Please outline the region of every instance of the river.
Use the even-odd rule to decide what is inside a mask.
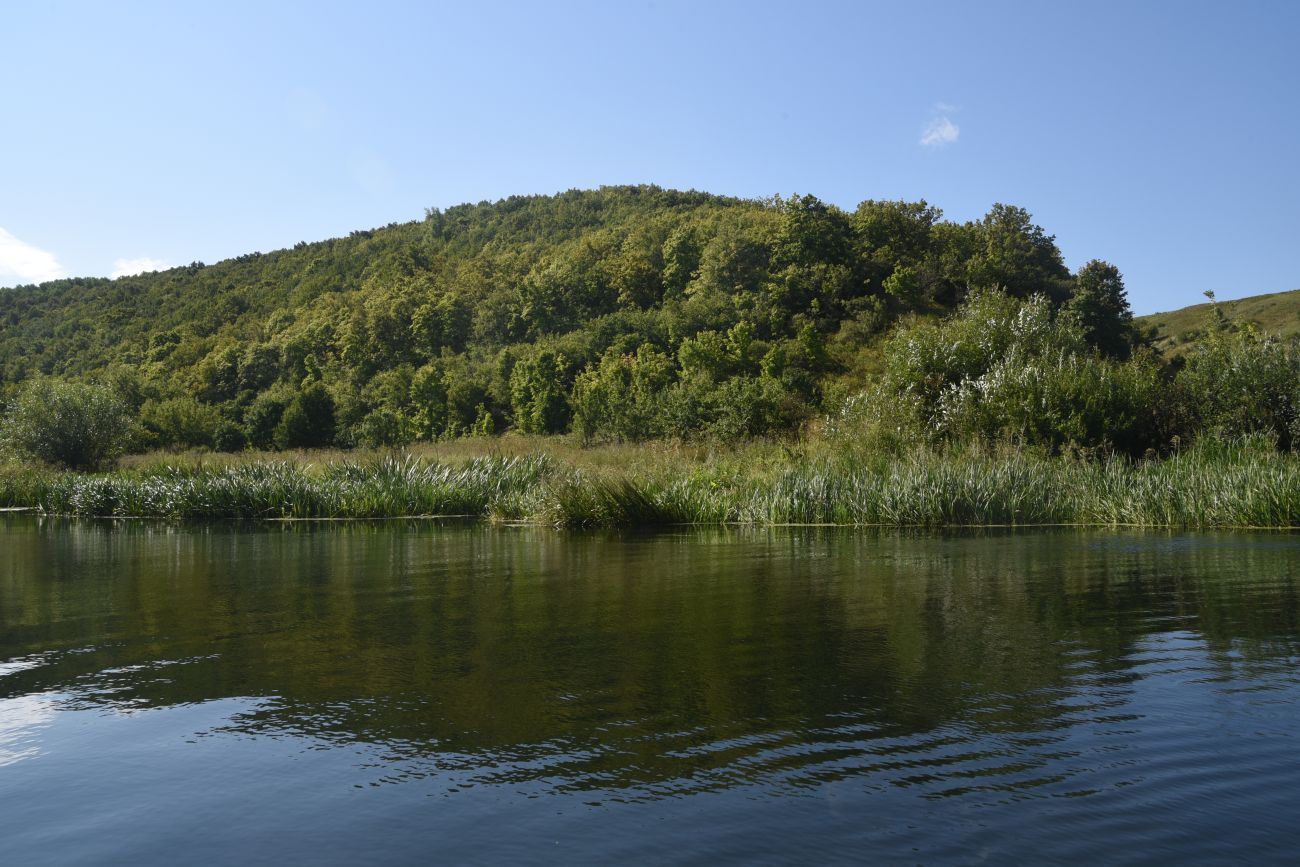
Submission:
[[[0,860],[7,864],[112,863],[790,863],[1165,862],[1286,861],[1300,850],[1299,536],[1280,533],[1175,534],[1074,531],[911,533],[813,529],[688,529],[648,534],[587,534],[458,523],[301,524],[191,527],[145,522],[64,521],[0,515]]]

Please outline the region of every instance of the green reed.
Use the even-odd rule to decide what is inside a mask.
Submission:
[[[157,517],[178,520],[352,519],[457,515],[575,527],[618,527],[722,523],[918,526],[1081,524],[1085,526],[1209,527],[1300,527],[1300,456],[1281,453],[1262,441],[1207,441],[1162,461],[1076,460],[1013,450],[919,451],[890,456],[792,452],[777,460],[749,461],[725,455],[679,463],[578,465],[572,457],[563,462],[540,452],[516,456],[483,456],[449,464],[404,454],[315,464],[276,460],[215,466],[160,466],[106,474],[82,475],[11,465],[0,467],[0,506],[33,506],[48,514]]]

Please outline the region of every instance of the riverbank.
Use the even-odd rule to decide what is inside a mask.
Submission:
[[[182,521],[302,519],[371,519],[401,517],[459,516],[570,527],[628,527],[685,524],[827,525],[920,527],[1073,525],[1195,528],[1300,527],[1300,458],[1275,452],[1261,443],[1208,441],[1172,457],[1147,461],[1066,459],[1013,450],[944,452],[921,450],[893,456],[866,456],[767,444],[731,452],[622,446],[589,453],[561,444],[520,453],[396,454],[371,455],[211,456],[136,461],[110,474],[80,474],[17,466],[0,469],[0,507],[28,507],[50,515],[159,518]]]

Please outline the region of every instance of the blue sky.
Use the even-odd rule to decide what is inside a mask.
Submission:
[[[808,192],[850,209],[865,198],[924,198],[958,221],[978,218],[996,201],[1025,206],[1058,241],[1071,268],[1101,257],[1121,267],[1138,313],[1196,303],[1207,288],[1229,297],[1300,288],[1300,60],[1300,3],[737,3],[607,3],[6,3],[0,32],[8,76],[0,112],[0,287],[63,275],[102,275],[268,250],[422,216],[426,207],[619,183],[650,183],[747,197]]]

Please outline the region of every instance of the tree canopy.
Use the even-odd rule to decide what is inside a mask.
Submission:
[[[514,429],[542,434],[578,430],[587,438],[634,439],[649,436],[740,436],[796,428],[862,378],[862,357],[900,317],[945,315],[976,291],[999,289],[1015,299],[1043,295],[1052,315],[1064,305],[1081,324],[1083,338],[1107,357],[1124,359],[1134,339],[1119,270],[1098,260],[1071,276],[1052,237],[1022,208],[996,203],[983,219],[957,224],[926,202],[865,201],[851,212],[808,195],[751,200],[628,185],[431,209],[422,219],[268,253],[125,278],[63,280],[0,292],[0,403],[12,403],[26,381],[45,376],[93,380],[114,388],[138,419],[141,447],[246,443],[255,446],[386,444]]]

